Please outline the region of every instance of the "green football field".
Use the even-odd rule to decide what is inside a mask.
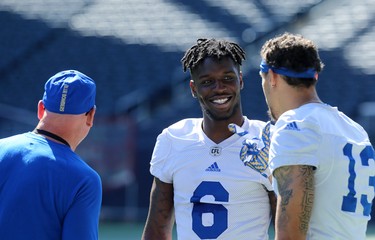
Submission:
[[[144,223],[105,223],[101,222],[99,226],[99,240],[140,240],[142,234]],[[174,238],[172,239],[177,239],[176,235]],[[175,231],[174,234],[175,235]]]
[[[102,240],[138,240],[141,238],[143,227],[143,223],[102,223],[104,222],[100,223],[99,234],[99,239]],[[368,240],[375,240],[375,225],[369,225],[367,237]],[[274,236],[272,230],[270,233],[270,240],[272,240]],[[173,240],[177,240],[176,236],[174,236]]]

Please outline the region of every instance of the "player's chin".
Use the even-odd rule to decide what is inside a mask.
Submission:
[[[227,120],[231,118],[234,114],[234,112],[232,108],[228,108],[226,109],[212,109],[206,110],[206,113],[213,119],[217,121]]]
[[[269,110],[267,112],[269,118],[272,122],[276,122],[278,118],[276,117],[275,116],[275,115],[269,107]]]

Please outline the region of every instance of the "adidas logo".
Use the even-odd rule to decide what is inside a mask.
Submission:
[[[300,131],[300,130],[297,125],[296,122],[290,122],[292,123],[288,123],[285,127],[284,129],[287,130],[293,130]]]
[[[216,162],[213,163],[213,164],[208,167],[205,171],[216,172],[220,172],[221,170]]]

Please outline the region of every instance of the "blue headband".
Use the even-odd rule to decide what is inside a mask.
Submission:
[[[315,78],[316,73],[318,73],[314,70],[316,69],[310,68],[303,72],[296,72],[287,68],[283,67],[276,68],[276,67],[269,66],[265,61],[266,60],[262,60],[260,66],[260,71],[264,73],[268,73],[268,69],[272,69],[272,71],[278,74],[293,78]]]

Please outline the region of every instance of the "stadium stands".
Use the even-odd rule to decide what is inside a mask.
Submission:
[[[300,33],[316,41],[321,49],[321,56],[326,65],[318,85],[323,101],[335,105],[355,119],[361,117],[358,104],[375,101],[375,2],[371,0],[311,0],[307,1],[231,0],[81,0],[1,0],[0,5],[0,31],[0,77],[0,138],[34,127],[36,104],[43,92],[42,84],[55,73],[64,69],[77,69],[94,78],[98,85],[97,106],[98,129],[94,130],[79,151],[102,173],[106,197],[104,203],[115,208],[122,204],[138,208],[136,216],[122,216],[126,218],[144,218],[148,206],[149,190],[152,178],[149,174],[149,161],[157,134],[167,125],[184,117],[201,117],[199,106],[191,97],[188,85],[188,74],[183,73],[180,60],[185,50],[201,37],[221,37],[237,41],[246,49],[248,58],[243,67],[245,82],[243,93],[243,111],[251,118],[266,120],[265,105],[258,73],[259,58],[258,54],[260,45],[268,38],[284,31]],[[104,217],[122,218],[109,210]],[[121,166],[121,172],[113,173],[112,166]],[[120,200],[114,203],[109,200],[117,196]],[[5,115],[10,108],[14,117]],[[375,130],[372,125],[370,130],[375,136]],[[137,197],[132,200],[129,194]]]

